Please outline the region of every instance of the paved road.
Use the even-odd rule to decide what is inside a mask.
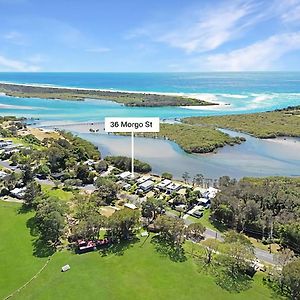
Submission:
[[[16,172],[20,172],[22,171],[18,168],[14,166],[11,166],[8,161],[6,161],[0,160],[0,165],[4,167],[5,168],[9,169]]]
[[[257,248],[255,248],[255,254],[257,258],[261,261],[263,261],[270,264],[275,264],[274,255],[270,253],[267,251]],[[215,238],[221,241],[224,241],[223,235],[211,229],[207,228],[206,227],[206,231],[204,233],[204,237],[207,238]],[[168,211],[167,210],[166,214],[172,217],[177,217],[177,215],[175,213]],[[193,223],[193,221],[189,219],[184,219],[185,224],[188,225],[192,223]]]

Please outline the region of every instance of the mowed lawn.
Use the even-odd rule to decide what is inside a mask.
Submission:
[[[55,188],[49,185],[43,184],[41,185],[42,189],[42,190],[46,195],[59,198],[61,200],[66,202],[70,201],[74,196],[73,193],[69,191],[65,191],[59,188]]]
[[[38,258],[33,256],[33,250],[32,243],[34,239],[30,234],[30,230],[26,226],[26,221],[34,215],[31,213],[23,214],[19,214],[18,211],[21,206],[20,204],[4,202],[0,200],[0,300],[22,285],[27,281],[43,266],[46,261],[46,258]]]
[[[270,290],[263,286],[260,274],[256,276],[252,284],[252,288],[244,292],[238,293],[230,293],[220,288],[211,276],[199,273],[197,265],[190,259],[184,262],[174,262],[156,252],[149,239],[141,238],[139,242],[124,250],[122,255],[111,253],[105,256],[95,252],[78,255],[65,251],[54,254],[45,270],[13,299],[33,299],[37,300],[48,299],[133,299],[197,299],[229,300],[241,299],[254,300],[274,299]],[[5,244],[11,245],[9,250],[5,250],[6,260],[5,265],[8,269],[2,267],[1,260],[1,296],[5,296],[10,291],[19,286],[43,265],[43,261],[32,256],[32,249],[30,249],[31,238],[25,226],[26,221],[31,215],[17,215],[15,206],[8,208],[0,206],[1,218],[1,227],[9,227],[11,232],[1,229],[1,240],[3,240],[3,233],[7,235]],[[66,264],[71,265],[71,270],[65,273],[60,272],[61,267]],[[6,221],[2,217],[10,215],[10,219]],[[22,241],[15,241],[21,236]],[[9,283],[10,288],[6,287]]]

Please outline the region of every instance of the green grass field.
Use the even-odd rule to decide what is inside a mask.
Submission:
[[[53,188],[52,186],[44,184],[42,184],[42,190],[46,195],[59,198],[61,200],[67,202],[71,200],[74,196],[74,194],[73,193],[69,191],[65,191],[59,188]]]
[[[214,278],[199,272],[198,266],[190,258],[184,262],[173,262],[169,258],[158,254],[149,239],[141,238],[141,240],[124,250],[123,254],[110,253],[104,256],[96,252],[78,255],[65,251],[54,254],[45,270],[24,289],[11,299],[33,299],[37,300],[48,299],[149,299],[212,299],[216,300],[255,299],[274,299],[270,290],[263,286],[260,274],[255,276],[252,286],[249,290],[238,293],[230,293],[220,288],[215,282]],[[32,241],[29,230],[26,226],[27,220],[32,217],[32,213],[18,214],[19,205],[0,202],[0,236],[1,240],[0,295],[1,299],[30,279],[45,263],[46,258],[40,259],[33,256]],[[71,270],[65,273],[60,272],[61,267],[66,264],[70,264]]]
[[[0,279],[0,300],[22,285],[32,277],[44,264],[46,260],[45,258],[38,258],[33,256],[33,250],[32,243],[34,239],[30,234],[30,230],[26,226],[26,221],[34,215],[30,213],[24,214],[18,214],[18,209],[22,206],[19,204],[0,201]]]

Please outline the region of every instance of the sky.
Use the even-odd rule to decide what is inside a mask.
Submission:
[[[33,72],[184,72],[219,71],[300,71],[300,0],[161,0],[17,0],[0,0],[0,71]]]

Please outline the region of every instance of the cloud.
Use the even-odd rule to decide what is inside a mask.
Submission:
[[[286,54],[300,49],[300,32],[294,32],[292,33],[287,33],[274,35],[263,41],[260,41],[243,48],[237,49],[227,53],[216,54],[198,58],[198,65],[201,60],[201,65],[206,69],[213,71],[257,71],[270,70],[279,59]]]
[[[298,0],[284,0],[286,1],[281,1],[278,6],[278,9],[281,10],[281,14],[280,17],[282,21],[286,24],[290,24],[294,23],[299,26],[300,18],[300,1]]]
[[[90,48],[86,49],[86,52],[99,53],[103,53],[110,52],[111,50],[110,48],[104,47],[99,47],[95,48]]]
[[[4,39],[16,45],[23,46],[27,44],[27,42],[25,37],[22,33],[13,30],[13,31],[8,32],[5,34],[3,36]]]
[[[0,55],[0,71],[11,71],[30,72],[35,72],[40,70],[40,67],[35,65],[28,64],[28,63],[23,61],[11,59]]]
[[[243,21],[245,17],[250,15],[254,11],[254,6],[249,3],[242,4],[232,3],[232,5],[224,5],[220,7],[215,7],[206,11],[201,12],[201,16],[191,24],[186,25],[185,28],[177,29],[166,34],[160,37],[158,40],[166,43],[173,47],[181,48],[188,53],[195,52],[204,52],[216,49],[223,44],[237,37],[241,32],[243,28]]]
[[[126,38],[129,39],[145,36],[156,42],[164,43],[172,47],[182,49],[187,53],[200,52],[206,52],[214,50],[227,42],[235,39],[241,35],[251,26],[263,18],[263,14],[258,12],[263,5],[259,1],[227,1],[216,5],[212,5],[208,7],[192,10],[184,16],[173,21],[172,24],[153,24],[134,30],[127,34]]]

